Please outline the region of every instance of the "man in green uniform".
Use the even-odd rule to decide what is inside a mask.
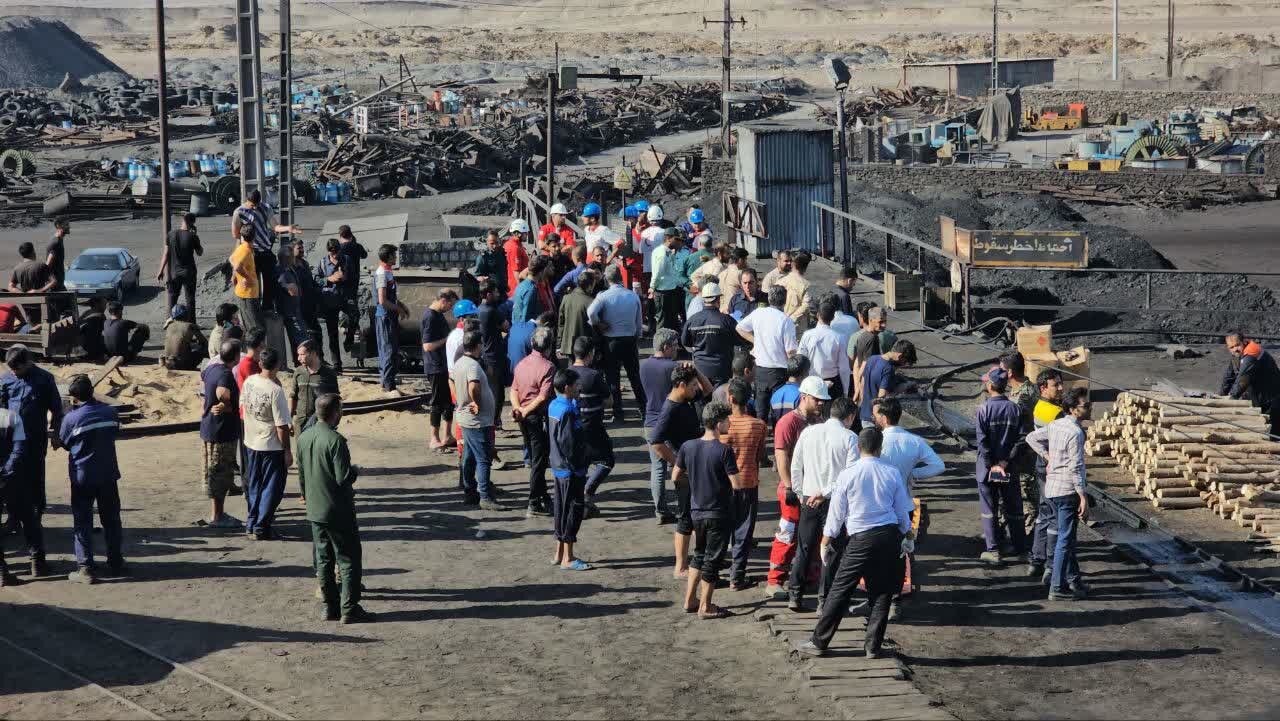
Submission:
[[[318,397],[325,394],[339,394],[338,380],[336,370],[321,359],[317,342],[309,339],[302,342],[296,348],[296,366],[293,377],[293,384],[289,396],[294,436],[298,437],[314,422],[315,402]]]
[[[315,564],[325,606],[324,620],[341,620],[342,624],[373,622],[374,615],[363,610],[359,604],[361,589],[361,550],[354,504],[353,489],[358,470],[351,464],[347,440],[336,431],[342,412],[341,399],[335,394],[323,394],[316,399],[316,422],[300,436],[298,447],[298,468],[306,504],[307,518],[312,528]],[[341,579],[341,595],[334,577],[335,563]]]

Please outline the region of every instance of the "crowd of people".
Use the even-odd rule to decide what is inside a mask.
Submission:
[[[915,346],[890,331],[883,308],[853,299],[854,269],[843,268],[831,288],[816,288],[807,275],[813,259],[807,251],[777,253],[775,267],[760,279],[743,248],[714,239],[701,208],[691,208],[678,226],[657,206],[641,201],[624,209],[622,233],[603,226],[600,205],[583,207],[581,237],[565,222],[569,210],[558,203],[536,235],[520,218],[487,237],[470,270],[476,292],[442,289],[419,322],[429,452],[458,455],[461,502],[491,511],[507,510],[491,472],[503,464],[496,450],[497,433],[519,433],[528,484],[520,502],[527,517],[550,517],[555,539],[552,561],[569,572],[593,569],[581,553],[584,522],[594,517],[616,460],[612,427],[627,421],[625,375],[648,453],[650,498],[656,523],[673,529],[673,577],[684,581],[683,609],[708,620],[730,614],[712,601],[724,570],[734,591],[758,585],[796,611],[807,610],[806,594],[815,590],[819,620],[805,654],[823,655],[861,584],[869,617],[864,650],[874,657],[912,579],[914,544],[924,518],[913,484],[946,470],[929,443],[898,425],[913,384],[900,373],[917,362]],[[314,270],[305,263],[299,240],[273,253],[276,232],[299,233],[296,227],[274,224],[270,211],[252,194],[234,216],[235,248],[229,259],[236,302],[219,305],[207,339],[194,322],[194,259],[202,252],[193,217],[170,235],[161,264],[172,307],[164,358],[173,368],[202,366],[202,487],[210,505],[207,525],[270,542],[289,470],[295,464],[311,530],[323,617],[350,623],[375,620],[360,604],[362,559],[353,486],[359,476],[340,425],[341,325],[352,339],[364,249],[344,226]],[[977,482],[985,547],[981,560],[996,563],[1020,557],[1049,585],[1049,598],[1082,598],[1087,591],[1074,553],[1075,529],[1087,512],[1081,422],[1090,416],[1089,396],[1050,370],[1028,380],[1023,357],[1012,352],[982,378],[988,397],[977,412]],[[33,576],[46,574],[42,526],[45,451],[65,447],[69,456],[78,581],[93,583],[102,571],[93,561],[91,512],[96,502],[105,532],[108,573],[122,573],[115,411],[96,401],[87,376],[71,380],[74,409],[65,415],[52,377],[20,346],[5,355],[10,372],[0,379],[0,476],[11,523],[29,547]],[[398,393],[400,320],[409,312],[395,292],[396,247],[378,247],[372,285],[380,377],[385,391]],[[120,305],[95,303],[82,322],[100,323],[103,345],[85,349],[98,357],[136,355],[147,337],[123,319]],[[763,580],[749,576],[763,471],[775,468],[780,515]],[[293,359],[267,344],[266,311],[281,315]],[[243,522],[226,511],[230,494],[246,497]],[[1267,373],[1256,353],[1237,376]],[[279,374],[290,359],[295,365],[288,389]],[[640,360],[645,338],[653,351]],[[3,568],[3,584],[18,580]]]

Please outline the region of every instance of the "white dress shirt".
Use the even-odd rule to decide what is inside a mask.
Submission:
[[[831,418],[821,424],[808,426],[801,432],[791,456],[791,484],[796,494],[804,498],[816,496],[830,497],[838,474],[858,460],[857,436],[837,419]]]
[[[447,370],[451,377],[455,362],[460,358],[463,353],[462,343],[464,335],[463,329],[459,327],[455,327],[446,338],[446,356]]]
[[[909,493],[913,491],[915,480],[936,476],[945,471],[945,464],[924,439],[898,426],[893,426],[883,429],[883,443],[880,457],[882,461],[897,468],[906,483]]]
[[[839,377],[843,379],[847,377],[850,371],[848,356],[838,334],[828,325],[821,324],[805,332],[798,343],[797,353],[805,355],[811,361],[810,374],[824,380]]]
[[[752,354],[757,366],[768,368],[783,369],[787,368],[789,355],[797,349],[796,328],[794,321],[779,309],[771,307],[757,309],[738,323],[737,328],[753,335],[754,340]]]
[[[880,526],[895,524],[904,535],[911,530],[911,515],[914,510],[914,504],[908,493],[906,485],[897,469],[876,457],[865,457],[840,473],[836,482],[823,531],[824,536],[835,539],[843,529],[851,536]]]

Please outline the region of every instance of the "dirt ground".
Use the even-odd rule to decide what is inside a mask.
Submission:
[[[525,520],[523,510],[488,514],[461,506],[454,460],[422,449],[426,415],[385,413],[348,419],[342,427],[363,470],[357,493],[365,559],[365,608],[380,615],[377,625],[341,626],[319,620],[307,529],[293,476],[277,527],[288,539],[263,543],[192,525],[207,508],[199,493],[197,437],[193,436],[122,441],[125,551],[134,573],[129,580],[82,588],[55,578],[22,586],[23,598],[7,593],[0,605],[0,634],[160,714],[209,718],[262,717],[262,712],[66,620],[30,601],[58,605],[295,717],[563,718],[817,718],[823,711],[798,694],[798,680],[784,652],[749,616],[759,592],[721,593],[716,597],[746,616],[713,623],[698,621],[678,610],[679,583],[671,579],[671,533],[653,523],[637,427],[616,429],[621,465],[605,487],[602,518],[585,523],[579,553],[598,567],[586,573],[565,572],[548,563],[553,549],[550,519]],[[138,716],[45,666],[0,645],[0,717],[35,718],[111,715]],[[49,539],[55,571],[70,571],[66,474],[55,454],[49,466]],[[524,486],[525,471],[496,474],[514,509]],[[775,514],[766,508],[758,536],[769,537]],[[517,455],[516,440],[499,439],[506,457]],[[243,501],[231,498],[227,508],[242,518]]]

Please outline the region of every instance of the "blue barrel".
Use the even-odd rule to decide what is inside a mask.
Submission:
[[[128,163],[127,176],[130,181],[136,180],[139,176],[139,171],[137,163]]]
[[[219,176],[223,176],[227,175],[229,167],[226,158],[217,158],[213,163],[214,172]]]
[[[116,165],[115,172],[115,177],[122,179],[129,177],[129,165],[124,163]]]
[[[278,162],[274,160],[264,160],[264,169],[265,177],[271,178],[278,176]]]
[[[340,199],[339,192],[339,183],[335,182],[330,182],[326,184],[326,199],[328,203],[333,204],[338,203]]]
[[[339,189],[339,198],[340,202],[350,202],[353,198],[353,187],[351,183],[345,181],[338,183]]]

